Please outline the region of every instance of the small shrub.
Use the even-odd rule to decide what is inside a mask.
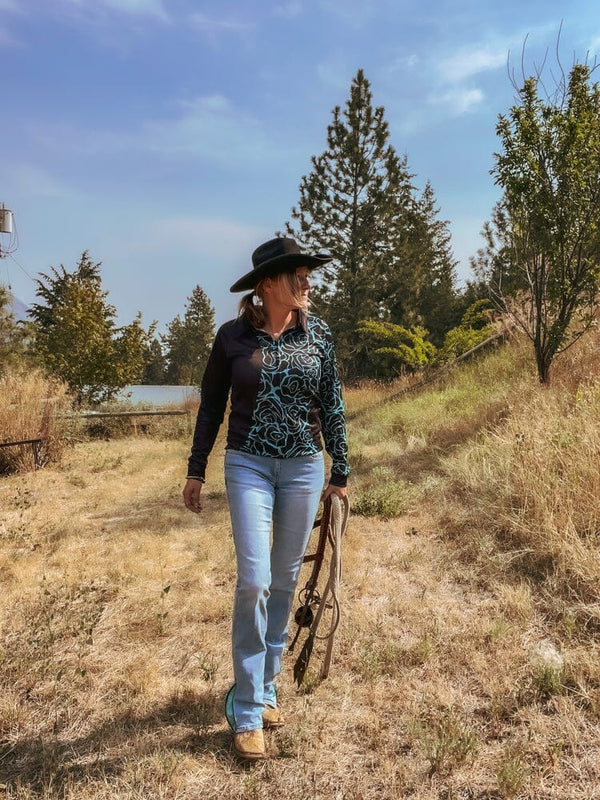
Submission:
[[[414,721],[412,727],[412,733],[420,742],[430,763],[430,774],[438,773],[447,774],[465,761],[467,757],[475,752],[477,744],[477,738],[474,732],[450,710],[442,715],[437,719],[423,721],[419,720]]]
[[[538,667],[533,677],[534,685],[537,693],[541,700],[546,700],[553,696],[559,694],[563,691],[562,672],[555,667],[545,664]]]
[[[413,494],[411,487],[402,480],[397,480],[390,475],[390,471],[384,468],[375,468],[368,483],[363,487],[357,489],[352,505],[353,514],[368,517],[379,516],[385,519],[389,519],[400,516],[406,512],[410,504]]]
[[[516,797],[522,791],[529,776],[530,771],[525,758],[525,754],[520,746],[510,745],[503,753],[496,770],[496,780],[500,791],[504,797],[509,798]]]

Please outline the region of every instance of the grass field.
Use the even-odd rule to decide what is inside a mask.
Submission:
[[[599,336],[595,333],[558,362],[551,390],[538,387],[528,348],[518,341],[478,359],[418,393],[398,395],[399,387],[366,385],[347,392],[353,472],[351,498],[354,509],[344,547],[342,615],[330,678],[317,683],[318,649],[302,692],[295,689],[288,658],[279,691],[287,726],[266,736],[271,759],[250,767],[236,761],[223,711],[224,696],[231,682],[229,627],[235,570],[222,477],[222,439],[211,459],[201,519],[184,510],[180,496],[190,438],[129,437],[81,442],[66,450],[59,465],[0,479],[0,645],[0,785],[8,798],[141,800],[268,799],[367,800],[500,800],[504,798],[587,800],[600,797],[600,509],[600,423]]]

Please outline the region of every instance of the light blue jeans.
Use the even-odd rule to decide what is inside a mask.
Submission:
[[[287,638],[288,621],[300,569],[324,485],[323,453],[286,459],[258,456],[228,449],[225,456],[225,478],[237,563],[238,574],[234,602],[232,634],[233,667],[236,686],[233,706],[236,732],[262,728],[262,714],[266,704],[276,705],[274,680],[281,668],[281,661]]]

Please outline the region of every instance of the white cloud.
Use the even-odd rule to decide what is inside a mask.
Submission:
[[[435,105],[444,105],[448,106],[453,116],[460,116],[470,111],[482,102],[484,98],[483,92],[477,88],[456,87],[438,95],[434,95],[430,98],[430,102]]]
[[[498,45],[490,48],[481,47],[472,49],[464,49],[444,59],[439,62],[439,73],[442,80],[449,83],[457,83],[483,72],[497,69],[507,64],[508,47]]]

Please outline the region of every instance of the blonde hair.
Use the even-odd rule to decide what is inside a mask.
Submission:
[[[265,323],[265,316],[262,299],[263,295],[264,283],[267,278],[263,278],[250,293],[243,296],[239,304],[239,316],[245,318],[249,324],[256,328],[262,328]],[[285,299],[296,309],[308,310],[308,302],[302,293],[299,281],[295,271],[285,271],[269,278],[281,286]]]

